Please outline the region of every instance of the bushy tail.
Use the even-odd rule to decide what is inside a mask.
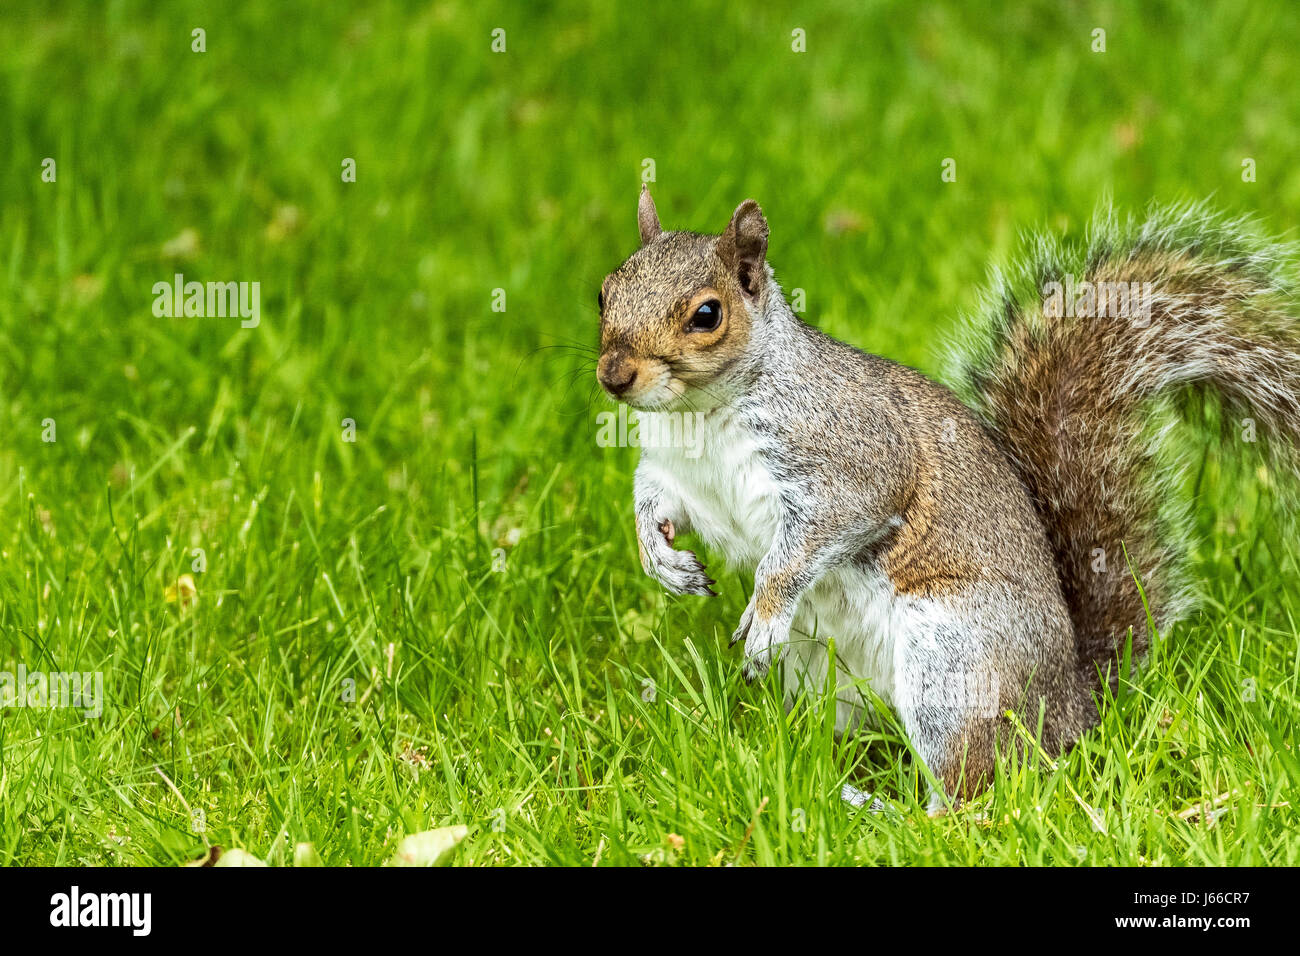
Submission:
[[[1134,660],[1147,649],[1146,611],[1132,572],[1140,579],[1157,626],[1166,627],[1191,605],[1182,570],[1189,543],[1165,505],[1172,478],[1161,462],[1160,439],[1174,420],[1172,398],[1191,392],[1216,395],[1239,438],[1255,432],[1278,466],[1295,471],[1300,441],[1300,311],[1285,273],[1291,271],[1291,247],[1261,238],[1248,220],[1226,220],[1201,205],[1154,208],[1142,220],[1121,222],[1109,211],[1098,214],[1083,245],[1073,249],[1045,237],[1034,238],[1032,255],[1013,272],[996,276],[991,332],[962,369],[969,400],[1026,482],[1048,531],[1075,631],[1080,669],[1095,688],[1101,671],[1114,690],[1120,669],[1115,665],[1132,628]]]

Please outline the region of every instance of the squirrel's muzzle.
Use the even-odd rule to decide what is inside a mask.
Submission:
[[[637,365],[625,355],[615,352],[603,354],[598,363],[597,378],[604,389],[613,397],[618,398],[628,391],[636,381],[638,374]]]

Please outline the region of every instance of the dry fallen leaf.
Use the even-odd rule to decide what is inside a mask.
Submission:
[[[218,845],[213,845],[208,847],[204,854],[200,857],[182,864],[186,867],[212,867],[221,856],[223,852],[222,848]]]
[[[197,590],[193,577],[189,574],[183,574],[178,579],[176,584],[168,586],[165,590],[164,598],[166,602],[178,604],[181,611],[186,612],[191,611],[198,601]]]
[[[427,769],[431,767],[432,763],[428,755],[428,746],[415,747],[408,741],[403,741],[398,754],[398,759],[408,763],[420,769]]]

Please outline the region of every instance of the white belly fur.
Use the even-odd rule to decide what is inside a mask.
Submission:
[[[856,566],[833,570],[803,596],[782,666],[786,696],[793,697],[806,685],[811,695],[826,689],[827,639],[835,638],[838,676],[837,728],[842,731],[869,722],[873,711],[865,687],[892,707],[894,700],[895,645],[909,615],[908,601],[898,599],[887,576],[879,570]],[[724,554],[731,565],[751,572],[768,550],[777,534],[779,487],[762,462],[755,439],[743,427],[715,412],[706,417],[702,430],[702,452],[691,458],[678,448],[644,448],[642,467],[651,469],[670,497],[677,496],[695,534]]]

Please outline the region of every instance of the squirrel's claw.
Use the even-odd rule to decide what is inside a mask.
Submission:
[[[763,678],[768,674],[772,664],[780,658],[789,638],[788,626],[772,620],[755,620],[752,611],[742,617],[742,625],[747,631],[745,643],[745,659],[742,669],[742,675],[748,684]]]
[[[647,571],[669,591],[676,594],[691,594],[705,596],[718,596],[711,588],[716,582],[705,573],[705,569],[693,552],[664,548],[656,550],[647,564]]]
[[[739,642],[746,639],[752,623],[754,611],[752,600],[747,605],[741,617],[739,624],[733,633],[729,642],[728,647],[733,647]]]
[[[763,679],[768,673],[769,667],[767,663],[757,658],[753,658],[746,661],[742,668],[742,676],[746,683],[751,685],[756,681]]]

